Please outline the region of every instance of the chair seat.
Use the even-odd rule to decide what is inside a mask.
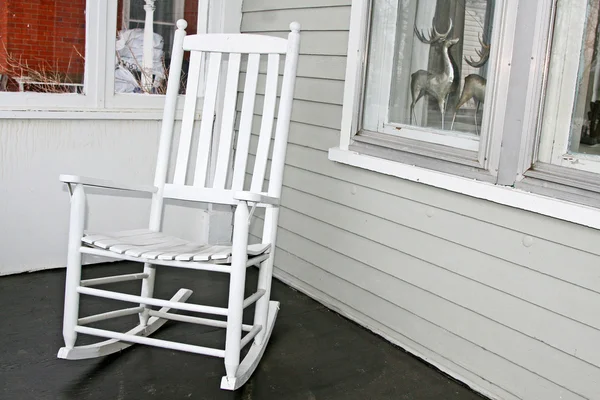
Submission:
[[[116,253],[149,260],[203,262],[226,263],[230,262],[232,253],[232,246],[202,244],[146,229],[139,229],[106,233],[99,233],[85,232],[82,241],[85,245],[110,251]],[[252,244],[247,246],[247,253],[249,258],[255,257],[270,251],[271,244]]]

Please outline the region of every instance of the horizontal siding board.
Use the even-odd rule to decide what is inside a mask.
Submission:
[[[278,249],[275,254],[275,263],[277,268],[308,283],[317,289],[325,292],[349,306],[378,321],[404,336],[457,363],[487,380],[493,376],[492,383],[504,388],[511,387],[513,393],[520,398],[531,400],[548,399],[580,399],[584,398],[551,382],[467,340],[459,335],[454,334],[422,317],[397,306],[361,288],[322,270],[298,257]],[[442,314],[445,307],[434,311],[437,314]],[[488,331],[482,335],[490,335],[490,341],[494,340]],[[369,272],[364,276],[369,276]]]
[[[400,229],[384,224],[374,224],[371,217],[349,209],[335,207],[337,215],[322,219],[316,214],[331,212],[333,206],[325,207],[322,200],[306,195],[300,195],[287,189],[283,200],[294,196],[297,202],[282,212],[281,226],[354,260],[442,298],[492,320],[586,362],[600,366],[600,350],[597,345],[600,341],[600,331],[501,291],[473,280],[397,249],[400,248],[419,247],[418,253],[425,254],[433,248],[444,257],[465,260],[470,255],[468,250],[457,246],[446,246],[440,250],[435,243],[418,243],[418,239],[410,240]],[[301,257],[308,257],[300,248],[296,253],[288,246],[287,250]],[[394,238],[405,238],[403,246],[395,244]],[[345,219],[344,223],[333,223],[335,219]],[[330,263],[323,263],[325,269],[329,271]],[[360,225],[362,229],[355,230],[353,225]],[[368,223],[378,228],[368,228]],[[288,215],[288,223],[282,216]],[[392,238],[385,242],[385,236]],[[350,232],[361,232],[356,235]],[[350,262],[345,260],[342,265]]]
[[[320,31],[316,32],[306,31],[302,31],[300,39],[300,47],[299,51],[300,55],[318,55],[341,56],[346,56],[347,52],[348,38],[348,31]],[[276,32],[252,32],[256,34],[263,34],[283,38],[287,38],[289,31],[278,31]]]
[[[432,364],[437,368],[464,383],[475,390],[492,399],[513,400],[519,400],[520,398],[496,385],[483,379],[477,374],[470,371],[430,349],[415,341],[403,335],[389,327],[351,307],[277,267],[275,267],[274,274],[275,278],[307,295],[347,318],[366,327],[366,328],[420,358]],[[476,353],[476,351],[465,351],[464,347],[460,347],[463,357],[467,353]],[[327,273],[317,268],[320,273]],[[342,280],[343,284],[350,285],[350,284]],[[311,264],[308,269],[316,267]],[[442,331],[440,335],[448,334]],[[366,296],[373,296],[367,292]],[[299,264],[303,260],[298,260]],[[455,351],[459,351],[458,347]]]
[[[351,6],[351,0],[243,0],[242,12],[271,11],[275,10],[290,9],[313,8],[318,8],[336,6]]]
[[[289,143],[292,150],[287,160],[289,164],[351,183],[426,204],[439,209],[443,209],[488,223],[501,226],[596,255],[600,255],[600,246],[598,246],[598,232],[590,228],[502,205],[421,184],[407,181],[400,178],[374,172],[333,162],[327,159],[327,149],[339,145],[339,130],[315,131],[310,125],[296,127],[295,131],[290,131]],[[303,163],[303,159],[310,159],[311,163]],[[564,268],[567,274],[570,267]],[[321,150],[316,153],[312,149]]]
[[[251,32],[284,31],[288,31],[290,23],[296,21],[301,24],[301,41],[302,39],[302,31],[349,31],[350,7],[346,7],[334,7],[314,8],[283,10],[273,10],[258,12],[244,13],[241,25],[241,32]]]
[[[402,281],[371,267],[372,264],[364,264],[312,242],[305,243],[296,235],[288,238],[281,232],[278,246],[286,250],[286,245],[291,248],[291,253],[311,263],[315,263],[334,275],[340,277],[363,289],[368,291],[423,319],[471,342],[520,366],[585,397],[593,398],[595,394],[600,393],[600,369],[555,349],[541,342],[500,324],[490,319],[422,289]],[[281,227],[297,227],[301,225],[318,236],[318,242],[323,243],[334,235],[331,241],[350,241],[346,247],[358,246],[359,251],[368,245],[368,240],[356,238],[351,240],[352,233],[330,229],[327,225],[284,208],[280,212]],[[462,286],[453,286],[456,291],[468,290]],[[395,263],[393,259],[386,259],[382,262]]]
[[[582,289],[569,283],[490,255],[471,246],[471,236],[479,234],[466,228],[454,231],[455,237],[446,238],[439,234],[439,228],[444,222],[422,229],[417,219],[431,219],[427,214],[429,210],[426,205],[397,198],[385,193],[372,190],[352,190],[354,185],[289,166],[286,169],[286,187],[309,193],[332,202],[383,218],[389,222],[412,229],[406,232],[408,244],[403,241],[400,250],[427,260],[456,273],[538,305],[585,324],[600,328],[600,295],[594,292]],[[466,263],[456,257],[443,257],[444,251],[429,253],[415,254],[414,250],[421,240],[438,249],[443,248],[450,252],[459,245],[466,254],[463,258],[471,261]],[[397,206],[381,208],[379,204],[394,204]],[[505,242],[499,241],[498,247],[504,246]],[[509,234],[518,235],[518,233],[508,230]],[[460,217],[455,214],[450,215],[455,218]],[[532,288],[531,282],[537,282]],[[549,246],[556,246],[551,241]],[[559,298],[555,293],[562,293]],[[292,195],[289,200],[295,201]],[[443,210],[438,210],[444,213],[449,213]]]
[[[297,75],[299,77],[324,79],[339,80],[345,80],[346,56],[317,55],[302,54],[299,57]],[[266,74],[267,64],[266,57],[262,57],[259,70],[261,74]],[[279,73],[283,76],[284,63],[280,63]],[[241,72],[246,72],[246,66],[245,64],[241,66]]]
[[[571,336],[564,330],[544,333],[543,329],[553,330],[551,319],[545,327],[535,326],[528,334],[539,338],[587,361],[600,366],[600,349],[596,349],[594,344],[599,340],[597,328],[600,328],[600,295],[580,288],[562,280],[554,278],[469,248],[417,230],[408,229],[399,222],[393,237],[405,237],[403,241],[383,241],[379,243],[416,258],[405,262],[418,264],[424,260],[441,268],[540,307],[542,315],[550,311],[569,319],[565,324],[570,327]],[[351,196],[344,196],[352,191],[352,187],[346,183],[288,166],[285,173],[286,179],[283,201],[285,206],[298,211],[292,204],[303,204],[302,200],[296,199],[306,197],[305,192],[326,200],[364,212],[374,216],[379,204],[391,204],[398,199],[381,199],[383,193],[372,191],[368,193],[358,192]],[[385,211],[392,215],[397,208],[384,208],[385,213],[377,213],[381,218],[386,218]],[[578,344],[585,342],[591,346],[591,350],[582,352]],[[383,221],[384,226],[394,222],[394,217],[389,215],[390,218]],[[576,321],[595,328],[591,333],[587,326],[580,326]],[[558,335],[555,339],[551,339],[545,334]],[[437,252],[428,251],[432,246]],[[578,341],[573,341],[571,337],[578,337]],[[253,162],[253,157],[248,161]]]
[[[516,262],[548,274],[596,291],[600,291],[600,275],[592,264],[597,264],[597,256],[600,251],[599,246],[591,246],[599,233],[591,229],[490,202],[412,182],[408,182],[401,179],[329,161],[325,152],[316,152],[306,145],[316,136],[308,135],[302,139],[301,135],[290,139],[291,144],[294,139],[302,145],[289,145],[287,160],[288,164],[322,174],[325,170],[329,176],[367,188],[371,188],[428,205],[436,209],[451,211],[462,216],[506,228],[532,236],[535,242],[529,251],[541,243],[538,239],[553,242],[557,245],[574,250],[582,250],[579,261],[585,259],[583,266],[568,258],[562,265],[557,262],[547,263],[548,260],[556,261],[546,254],[544,259],[533,262],[532,257],[538,254],[537,250],[526,255],[526,259],[517,259]],[[511,254],[504,254],[500,257],[518,258]],[[528,253],[528,250],[521,249],[520,253]],[[303,132],[308,134],[311,130],[307,128]],[[559,259],[565,258],[559,254]]]
[[[298,77],[296,81],[294,96],[295,99],[340,105],[341,106],[343,102],[343,97],[344,85],[343,81],[337,81],[329,80]],[[263,95],[265,91],[266,75],[260,73],[258,81],[257,93]],[[238,91],[243,92],[246,73],[240,74],[240,81],[238,85]],[[278,93],[280,92],[282,84],[282,80],[278,79]]]
[[[341,123],[341,118],[342,106],[324,103],[319,103],[295,99],[293,103],[293,107],[291,117],[291,121],[304,123],[332,129],[340,129]],[[257,95],[256,98],[255,110],[254,111],[256,115],[262,115],[262,110],[264,99],[264,95]],[[238,102],[237,107],[239,112],[241,109],[241,102],[243,94],[238,94]],[[279,103],[279,98],[277,101],[277,108]]]

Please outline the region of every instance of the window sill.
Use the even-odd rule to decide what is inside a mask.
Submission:
[[[13,110],[0,108],[0,119],[51,119],[74,120],[162,120],[163,114],[163,109],[49,109]],[[182,116],[182,110],[177,110],[175,117],[176,120],[181,120]],[[201,118],[198,112],[196,118]]]
[[[397,177],[403,179],[424,184],[500,204],[536,213],[600,230],[600,209],[529,192],[523,190],[448,174],[371,156],[336,147],[329,150],[329,160]]]

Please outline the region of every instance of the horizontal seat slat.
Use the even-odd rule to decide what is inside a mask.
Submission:
[[[139,258],[143,260],[151,260],[189,262],[211,262],[225,264],[230,262],[232,254],[232,248],[228,245],[212,245],[196,243],[159,232],[144,230],[134,230],[129,231],[106,233],[96,233],[82,238],[82,242],[92,248],[103,249],[124,256]],[[249,263],[253,265],[251,259],[266,253],[270,250],[270,244],[255,244],[246,246],[249,259]]]

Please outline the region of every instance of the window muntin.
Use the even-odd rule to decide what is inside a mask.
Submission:
[[[369,131],[374,131],[477,151],[482,128],[486,126],[487,115],[490,111],[484,107],[487,82],[492,80],[489,62],[495,5],[493,0],[414,0],[402,2],[391,2],[383,0],[373,0],[372,4],[363,107],[362,128]],[[455,110],[463,91],[467,100],[458,110],[455,121],[452,125]],[[440,105],[445,99],[444,126],[442,130],[442,115]],[[418,99],[410,112],[413,99]],[[423,43],[433,38],[432,44]],[[446,57],[445,46],[448,50]]]

